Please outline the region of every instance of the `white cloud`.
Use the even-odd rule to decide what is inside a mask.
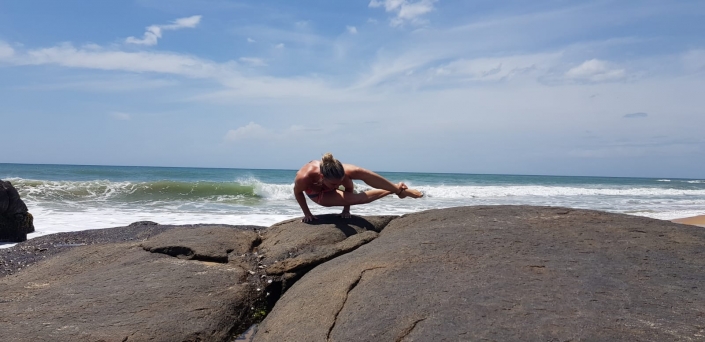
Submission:
[[[357,34],[357,28],[354,26],[346,26],[347,31],[351,34]]]
[[[268,65],[264,60],[260,58],[248,57],[242,57],[238,60],[251,66],[259,67],[257,66],[266,66]]]
[[[110,115],[112,118],[117,120],[126,121],[131,120],[131,118],[130,114],[122,112],[114,112],[110,113]]]
[[[5,58],[12,57],[14,54],[14,50],[11,46],[6,43],[2,41],[0,41],[0,60],[1,58]]]
[[[248,44],[249,43],[254,43],[257,41],[249,37],[247,39]]]
[[[624,69],[611,68],[607,62],[595,59],[591,59],[586,61],[580,65],[569,70],[565,74],[566,78],[574,80],[598,82],[619,80],[625,78],[626,74]]]
[[[176,30],[184,28],[195,28],[199,23],[202,16],[198,15],[194,16],[176,19],[172,24],[164,25],[152,25],[146,28],[146,31],[141,39],[130,36],[126,39],[126,43],[151,46],[157,44],[158,39],[162,37],[162,31],[171,30]]]
[[[212,93],[195,95],[189,100],[201,100],[223,102],[230,102],[246,99],[265,98],[296,99],[320,99],[326,101],[337,101],[351,98],[350,92],[338,87],[333,87],[327,82],[315,76],[283,78],[268,76],[243,76],[237,63],[230,62],[218,63],[181,54],[152,52],[128,52],[93,48],[89,50],[74,47],[70,44],[62,44],[54,47],[18,52],[7,61],[16,65],[56,65],[64,67],[140,73],[170,74],[191,78],[210,79],[220,84],[223,88]],[[262,60],[246,57],[242,62],[258,65],[267,64]]]
[[[371,0],[368,6],[374,8],[384,7],[385,11],[393,13],[397,15],[390,20],[390,25],[394,27],[400,26],[407,22],[418,24],[425,22],[420,17],[434,10],[434,3],[439,0],[421,0],[414,2],[407,0],[385,0],[381,1],[377,0]]]
[[[196,15],[194,16],[182,18],[175,20],[174,24],[168,25],[163,26],[163,29],[168,30],[174,30],[184,28],[195,28],[199,24],[202,17],[201,15]]]
[[[151,46],[152,45],[156,45],[158,40],[162,36],[161,32],[161,28],[158,26],[151,26],[147,27],[142,39],[139,39],[131,36],[125,39],[126,43]]]
[[[248,125],[240,127],[236,129],[232,129],[227,132],[225,136],[225,141],[234,141],[252,139],[260,139],[269,137],[272,134],[270,130],[265,128],[262,126],[251,121]]]
[[[282,49],[286,46],[285,45],[284,43],[280,43],[274,46],[274,47],[278,49]]]
[[[133,72],[152,72],[182,75],[192,77],[212,77],[222,72],[223,67],[215,63],[184,55],[169,53],[145,52],[128,52],[100,49],[78,49],[70,44],[64,44],[53,47],[30,50],[23,57],[15,59],[18,65],[36,65],[53,64],[68,67],[108,70],[117,70]]]

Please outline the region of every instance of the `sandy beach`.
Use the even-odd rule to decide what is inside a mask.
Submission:
[[[705,227],[705,215],[700,215],[696,216],[677,219],[672,220],[672,222],[684,224],[694,225],[698,226]]]

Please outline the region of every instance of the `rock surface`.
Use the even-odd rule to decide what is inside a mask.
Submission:
[[[349,252],[376,238],[379,232],[397,216],[369,216],[365,217],[353,216],[348,219],[342,219],[337,215],[330,215],[319,215],[317,220],[312,223],[302,223],[300,218],[286,221],[276,224],[264,230],[262,235],[263,241],[258,250],[260,258],[260,266],[264,268],[267,275],[275,276],[275,282],[270,291],[275,295],[272,300],[278,299],[279,295],[301,276],[317,265],[343,254]]]
[[[164,226],[151,222],[139,222],[123,227],[49,235],[21,243],[0,253],[0,266],[5,266],[6,276],[0,279],[0,327],[3,337],[15,341],[59,340],[84,341],[228,341],[265,315],[268,303],[272,305],[286,285],[312,267],[372,240],[394,217],[355,217],[344,220],[334,215],[321,215],[316,224],[311,225],[292,220],[269,227],[200,225],[190,226]]]
[[[252,252],[256,246],[260,244],[261,240],[256,232],[247,230],[234,233],[232,229],[223,227],[207,227],[196,231],[190,228],[177,228],[151,238],[141,244],[144,250],[156,253],[160,253],[183,259],[227,263],[229,254],[233,254],[235,259],[244,254]]]
[[[576,341],[705,341],[705,229],[646,218],[592,211],[541,207],[501,206],[453,208],[406,215],[391,222],[375,240],[351,252],[320,265],[306,274],[285,293],[259,327],[254,337],[255,341]]]
[[[180,228],[197,228],[219,226],[223,225],[206,224],[196,225],[162,225],[149,221],[139,221],[123,227],[78,231],[53,234],[42,236],[28,240],[10,248],[0,250],[0,277],[15,273],[39,261],[47,259],[80,246],[99,244],[127,242],[139,242],[169,230]],[[258,231],[266,227],[254,226],[228,226],[232,228],[245,229]]]
[[[454,208],[416,213],[397,218],[392,216],[340,218],[334,215],[321,215],[313,225],[292,220],[269,227],[201,225],[165,226],[143,221],[126,227],[58,234],[32,239],[0,252],[0,293],[0,328],[3,340],[22,341],[60,340],[85,341],[229,341],[273,308],[252,337],[257,341],[424,341],[459,340],[524,341],[607,340],[678,341],[705,340],[705,229],[645,218],[592,211],[542,207],[500,206]]]
[[[29,212],[25,204],[21,199],[18,192],[9,181],[0,180],[0,241],[19,242],[27,240],[27,234],[34,232],[33,217]]]
[[[0,323],[3,339],[9,341],[226,341],[235,333],[245,330],[253,321],[253,313],[261,303],[260,279],[249,272],[257,263],[249,255],[260,238],[254,229],[211,226],[173,229],[141,242],[112,243],[77,246],[13,275],[0,278]],[[169,251],[191,249],[197,258],[183,259],[168,255]]]

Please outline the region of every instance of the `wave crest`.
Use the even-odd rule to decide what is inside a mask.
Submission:
[[[17,179],[9,179],[18,190],[22,198],[31,201],[68,201],[72,202],[89,201],[147,202],[158,201],[187,200],[200,200],[225,201],[240,198],[256,198],[261,197],[256,194],[252,185],[245,185],[235,182],[208,182],[204,181],[194,182],[163,181],[143,182],[114,182],[106,180],[82,181],[52,181]]]

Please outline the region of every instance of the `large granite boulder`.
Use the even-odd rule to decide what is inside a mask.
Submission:
[[[254,273],[256,258],[251,257],[261,238],[255,229],[212,226],[171,229],[143,241],[75,246],[10,276],[0,277],[0,324],[3,341],[226,341],[252,324],[265,311],[262,290],[266,278]]]
[[[317,265],[343,254],[347,253],[376,238],[381,230],[398,216],[368,216],[364,217],[354,216],[348,219],[343,219],[336,215],[319,215],[317,220],[311,223],[303,223],[300,218],[285,221],[274,225],[264,230],[262,234],[262,242],[258,249],[259,265],[271,279],[269,290],[273,295],[270,299],[270,304],[293,283],[301,276]]]
[[[150,222],[139,222],[123,227],[47,235],[21,243],[0,254],[0,285],[0,325],[3,337],[13,341],[71,340],[82,341],[229,341],[252,324],[261,320],[287,286],[314,266],[350,251],[375,238],[394,216],[340,218],[335,215],[321,215],[314,224],[301,224],[300,219],[283,222],[270,227],[201,225],[179,226],[165,226]]]
[[[27,234],[34,232],[33,219],[25,204],[21,199],[18,192],[9,181],[0,180],[0,242],[19,242],[27,240]]]
[[[500,206],[453,208],[412,214],[393,220],[374,241],[316,267],[301,278],[283,295],[259,327],[254,337],[255,341],[635,341],[705,341],[705,229],[646,218],[592,211],[544,207]]]

